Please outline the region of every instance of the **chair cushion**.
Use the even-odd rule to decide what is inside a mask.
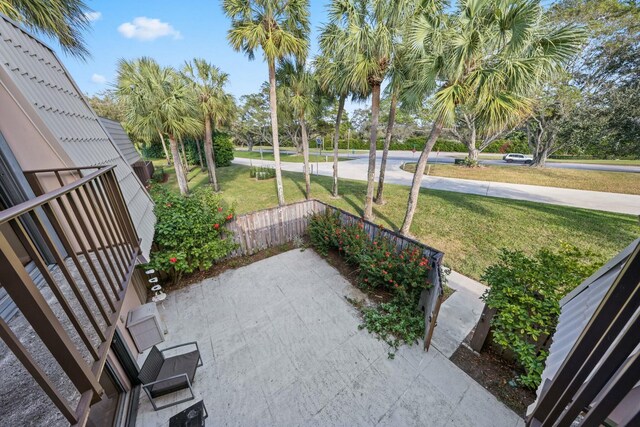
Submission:
[[[180,374],[187,374],[191,382],[193,382],[199,359],[199,352],[195,349],[194,351],[167,358],[164,361],[158,375],[157,380],[161,380],[167,378]],[[180,390],[188,387],[187,380],[183,377],[153,385],[150,389],[150,393],[152,397],[157,397]]]

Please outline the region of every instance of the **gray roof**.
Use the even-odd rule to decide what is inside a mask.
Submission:
[[[546,380],[552,380],[555,376],[574,345],[607,292],[624,266],[626,261],[640,241],[638,238],[601,268],[561,300],[560,305],[561,312],[559,319],[542,375],[542,380],[537,392],[538,399]],[[537,402],[528,407],[531,411],[535,406]]]
[[[22,29],[11,20],[0,14],[0,64],[58,141],[74,164],[69,166],[80,166],[116,165],[115,172],[127,205],[139,236],[142,240],[142,253],[148,259],[154,232],[155,220],[152,200],[115,144],[103,127],[88,102],[55,54],[48,46]]]
[[[137,162],[142,161],[142,158],[129,138],[127,134],[119,122],[102,117],[98,117],[101,123],[129,165],[132,165]]]

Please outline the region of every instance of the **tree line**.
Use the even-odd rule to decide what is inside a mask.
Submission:
[[[186,137],[203,139],[211,185],[217,188],[211,130],[227,126],[238,140],[271,142],[274,154],[278,203],[285,203],[280,164],[280,133],[297,144],[305,159],[306,196],[310,198],[309,132],[332,136],[334,151],[333,195],[338,196],[338,142],[348,120],[343,108],[347,99],[369,103],[369,108],[351,117],[368,127],[369,161],[364,217],[372,220],[374,203],[384,203],[384,166],[397,122],[414,119],[425,139],[414,175],[401,232],[408,233],[416,208],[421,181],[429,154],[440,136],[451,134],[466,145],[472,160],[493,141],[517,129],[525,135],[536,166],[543,166],[548,156],[561,150],[586,150],[639,156],[638,84],[639,10],[634,0],[559,0],[546,9],[536,0],[460,0],[453,4],[439,0],[333,0],[328,7],[328,19],[319,32],[320,53],[310,57],[309,0],[222,0],[222,9],[232,25],[227,36],[230,46],[252,59],[260,52],[267,66],[267,81],[260,93],[243,97],[239,108],[224,88],[228,75],[204,60],[192,60],[179,69],[159,66],[151,57],[120,62],[114,95],[128,130],[144,141],[160,140],[168,160],[174,163],[182,194],[189,192],[178,148]],[[61,45],[80,57],[87,52],[78,32],[88,24],[79,17],[87,10],[82,0],[60,2],[61,13],[55,26],[38,11],[29,11],[29,2],[8,2],[14,17],[52,34],[59,25]],[[376,145],[381,132],[384,136],[382,167],[376,193]]]

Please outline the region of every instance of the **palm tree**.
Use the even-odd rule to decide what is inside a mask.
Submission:
[[[519,0],[508,2],[497,2],[490,0],[460,0],[455,15],[438,19],[428,13],[418,13],[409,31],[409,43],[416,48],[416,62],[419,66],[413,68],[415,74],[404,98],[412,102],[421,102],[425,96],[434,92],[433,116],[435,120],[416,167],[408,200],[406,214],[400,231],[408,235],[416,208],[419,191],[428,157],[444,126],[453,122],[456,108],[465,107],[474,113],[486,132],[502,128],[517,117],[524,117],[529,113],[532,103],[530,92],[566,63],[579,49],[583,36],[582,30],[572,25],[555,28],[549,27],[544,20],[543,10],[537,1]]]
[[[223,0],[223,8],[225,13],[231,20],[231,28],[228,33],[228,39],[232,47],[237,51],[243,51],[253,60],[256,49],[261,48],[268,66],[269,80],[269,92],[271,124],[276,176],[277,195],[279,204],[284,206],[285,202],[282,180],[278,134],[277,102],[275,73],[276,67],[275,62],[289,56],[300,58],[306,58],[308,47],[308,35],[310,30],[309,17],[309,0]]]
[[[387,160],[388,154],[393,133],[393,128],[395,123],[397,106],[401,92],[406,84],[407,75],[410,71],[410,65],[407,60],[407,56],[406,47],[399,43],[389,70],[390,81],[386,89],[390,97],[390,103],[389,112],[381,161],[378,185],[374,202],[380,205],[384,204],[384,184]]]
[[[171,164],[171,158],[160,124],[159,109],[150,103],[157,90],[157,86],[161,80],[161,68],[155,60],[147,57],[143,57],[132,61],[120,60],[118,64],[118,74],[115,93],[124,106],[126,113],[124,119],[125,125],[131,132],[135,128],[138,136],[144,140],[151,141],[159,136],[168,166]]]
[[[209,180],[215,191],[219,191],[215,165],[215,155],[212,137],[212,124],[216,126],[223,122],[229,122],[233,113],[233,97],[223,90],[228,80],[228,74],[223,72],[217,67],[201,58],[195,58],[192,62],[187,62],[183,68],[183,74],[191,85],[199,105],[200,112],[204,122],[204,148]]]
[[[373,201],[376,152],[381,86],[394,55],[398,30],[403,24],[410,10],[411,1],[381,0],[334,0],[329,9],[330,25],[325,29],[329,34],[324,35],[336,46],[336,55],[342,65],[348,72],[348,85],[359,92],[371,94],[371,119],[369,160],[367,180],[367,191],[365,203],[364,218],[371,220],[373,215],[372,209]]]
[[[132,132],[143,137],[156,133],[167,136],[181,194],[188,195],[188,188],[186,174],[180,155],[178,144],[182,138],[194,134],[201,126],[199,121],[195,118],[196,112],[196,101],[192,96],[192,92],[183,79],[174,69],[159,66],[153,59],[143,57],[132,61],[120,60],[118,67],[118,80],[116,92],[125,105],[125,119]]]
[[[276,80],[279,84],[279,88],[285,91],[287,103],[291,106],[299,124],[300,128],[302,143],[302,148],[304,163],[304,172],[306,189],[305,194],[306,199],[310,199],[311,194],[308,135],[306,116],[314,107],[314,103],[313,94],[316,88],[316,83],[312,74],[305,67],[304,62],[296,61],[295,64],[292,60],[285,59],[280,63],[276,73]]]
[[[81,0],[59,0],[53,1],[31,0],[0,0],[0,12],[20,23],[24,24],[27,28],[58,40],[64,51],[80,58],[86,58],[89,54],[82,33],[90,27],[89,13],[93,11]]]
[[[333,142],[333,173],[332,196],[339,197],[338,182],[338,159],[339,149],[340,127],[346,100],[349,95],[357,98],[353,88],[350,86],[351,82],[349,71],[343,64],[342,59],[337,55],[346,53],[339,49],[341,43],[347,35],[346,29],[334,23],[329,23],[322,28],[320,39],[321,54],[316,57],[314,61],[314,67],[320,87],[324,94],[334,99],[338,98],[338,105],[334,129]]]

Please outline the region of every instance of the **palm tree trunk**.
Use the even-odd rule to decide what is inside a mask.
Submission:
[[[199,159],[199,164],[202,172],[204,170],[204,166],[201,148],[200,146],[200,142],[197,138],[195,141],[198,153]]]
[[[471,160],[477,161],[479,152],[476,146],[476,131],[475,122],[471,122],[469,126],[470,126],[469,140],[467,141],[468,157]]]
[[[300,123],[302,144],[302,150],[304,162],[304,171],[306,191],[305,195],[306,199],[310,199],[311,195],[310,180],[309,149],[308,134],[307,135],[306,123],[303,115],[300,119]]]
[[[211,117],[207,115],[205,118],[205,145],[204,143],[205,158],[207,165],[208,174],[209,182],[213,187],[215,192],[219,192],[219,186],[218,186],[215,162],[215,158],[212,138]]]
[[[161,131],[158,131],[162,145],[165,155],[165,157],[167,161],[167,165],[171,165],[171,160],[168,149],[167,148],[166,143],[164,139],[164,137]]]
[[[343,113],[346,96],[345,94],[340,95],[336,120],[334,133],[333,144],[333,182],[332,193],[333,197],[338,197],[338,164],[339,142],[340,130],[341,118]]]
[[[182,138],[179,138],[182,154],[182,158],[185,172],[185,176],[187,175],[189,171],[189,167],[188,162],[186,156],[186,152],[184,142]]]
[[[397,102],[398,100],[396,91],[393,91],[392,95],[388,121],[385,137],[380,169],[379,180],[376,196],[374,200],[376,204],[384,204],[384,199],[383,195],[384,187],[385,173],[388,154],[392,137],[393,128],[395,121]]]
[[[276,90],[275,63],[273,59],[268,59],[269,77],[270,93],[269,91],[270,111],[271,120],[272,140],[273,150],[275,166],[276,182],[278,202],[281,207],[285,204],[284,192],[282,179],[278,133],[277,105]]]
[[[422,180],[429,155],[439,136],[441,134],[444,123],[444,118],[441,114],[435,121],[427,141],[418,161],[412,182],[412,184],[408,200],[406,213],[400,232],[403,234],[408,235],[412,223],[416,208]]]
[[[188,195],[189,191],[186,177],[181,160],[177,140],[171,135],[169,135],[170,148],[172,153],[173,161],[175,167],[176,177],[178,184],[179,190],[182,195]]]
[[[370,139],[369,160],[367,178],[367,190],[365,202],[364,220],[373,220],[373,214],[372,210],[375,181],[375,168],[377,141],[377,130],[379,119],[380,93],[380,84],[374,84],[372,88],[371,124],[370,133]]]

